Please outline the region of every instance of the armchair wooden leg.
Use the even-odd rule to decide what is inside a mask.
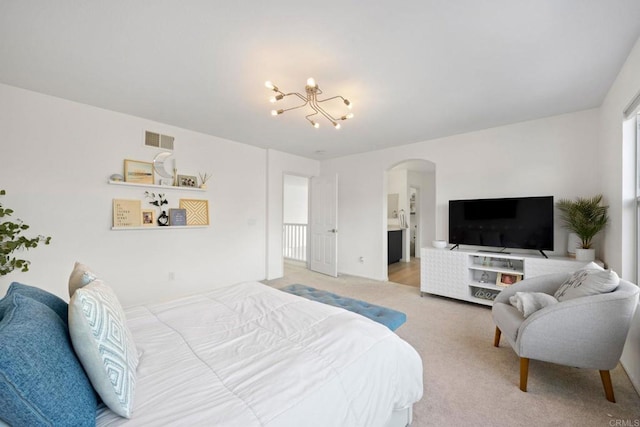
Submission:
[[[500,329],[496,326],[495,334],[494,339],[494,345],[495,347],[499,347],[500,337],[501,339],[501,333]]]
[[[608,401],[615,403],[615,399],[613,389],[610,373],[608,370],[599,370],[601,378],[605,391],[605,395]]]
[[[527,390],[528,371],[529,365],[529,359],[527,358],[522,358],[521,356],[520,361],[520,387],[521,391],[526,392]]]

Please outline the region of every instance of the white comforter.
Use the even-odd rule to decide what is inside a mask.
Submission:
[[[119,417],[107,409],[99,409],[97,419],[98,426],[123,424],[153,426],[163,425],[252,426],[382,426],[394,411],[409,407],[422,397],[422,362],[416,351],[386,327],[354,313],[285,293],[256,282],[249,282],[218,289],[211,292],[164,303],[137,307],[126,310],[129,325],[141,356],[132,416],[130,420]]]

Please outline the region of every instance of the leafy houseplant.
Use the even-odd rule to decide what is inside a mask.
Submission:
[[[575,233],[581,239],[581,249],[592,249],[592,240],[599,232],[603,230],[608,223],[609,219],[608,214],[608,206],[602,205],[602,193],[589,198],[576,198],[575,200],[565,199],[560,199],[556,205],[560,211],[560,218],[565,224],[565,228]]]
[[[29,268],[30,261],[17,258],[11,254],[17,250],[35,248],[41,243],[48,245],[52,237],[46,237],[40,235],[34,238],[28,238],[20,234],[30,227],[18,219],[17,222],[7,221],[0,223],[0,276],[6,275],[16,269],[26,272]],[[4,208],[0,203],[0,218],[9,216],[13,213],[13,209]],[[0,197],[6,194],[6,190],[0,190]]]

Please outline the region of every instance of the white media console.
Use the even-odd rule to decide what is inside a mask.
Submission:
[[[546,274],[562,272],[572,272],[589,263],[566,257],[553,257],[545,258],[540,255],[532,255],[517,253],[509,254],[494,252],[486,252],[429,248],[421,248],[421,297],[425,293],[449,297],[485,305],[492,305],[497,294],[506,286],[522,279]]]

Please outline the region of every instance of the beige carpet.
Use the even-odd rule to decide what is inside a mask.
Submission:
[[[406,313],[408,321],[395,332],[413,346],[422,356],[424,371],[424,397],[414,407],[414,427],[435,426],[640,426],[640,398],[620,365],[611,373],[617,404],[606,401],[598,372],[567,367],[531,360],[529,370],[528,393],[519,391],[519,360],[504,339],[499,349],[493,346],[494,327],[488,307],[432,296],[420,297],[419,289],[414,287],[347,276],[333,278],[308,271],[302,265],[286,263],[284,278],[264,282],[276,288],[295,283],[299,283],[396,309]]]

